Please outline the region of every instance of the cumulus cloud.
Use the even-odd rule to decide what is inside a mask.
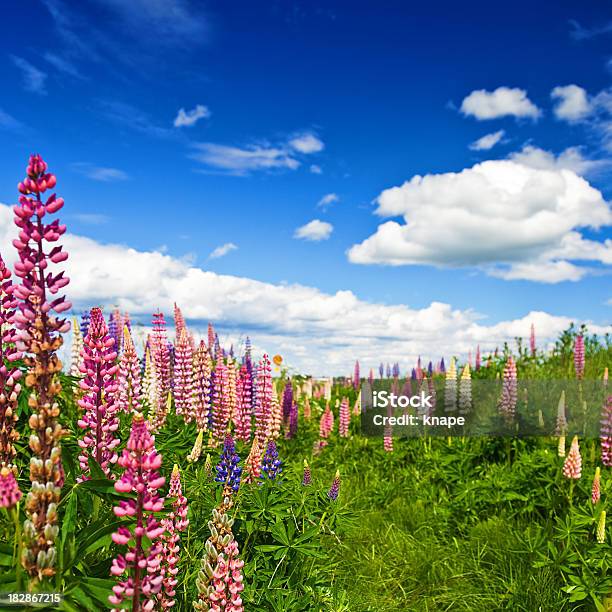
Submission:
[[[174,127],[190,127],[196,124],[200,119],[209,118],[211,114],[208,107],[198,104],[196,107],[186,112],[184,108],[180,108],[174,122]]]
[[[612,224],[612,211],[600,192],[572,170],[551,166],[537,167],[513,159],[483,162],[460,172],[415,176],[400,186],[385,190],[377,198],[377,214],[382,217],[404,217],[405,223],[390,221],[382,223],[373,235],[348,250],[350,262],[362,264],[415,265],[432,265],[442,267],[477,267],[492,275],[510,279],[521,279],[552,283],[568,280],[577,280],[589,270],[579,266],[577,262],[590,261],[609,266],[612,250],[612,240],[597,241],[584,238],[579,231],[584,228],[599,229]]]
[[[513,116],[519,118],[530,118],[535,120],[542,114],[537,106],[528,98],[525,90],[517,88],[510,88],[502,86],[491,92],[482,89],[473,91],[463,100],[460,109],[465,116],[472,116],[479,120],[488,120],[508,116]]]
[[[134,323],[149,323],[151,315],[158,307],[167,313],[172,312],[174,302],[178,303],[197,334],[205,335],[207,321],[213,321],[225,343],[233,342],[237,346],[247,333],[252,337],[259,352],[280,353],[288,364],[304,372],[322,375],[349,373],[357,357],[364,367],[376,366],[380,361],[400,362],[403,369],[413,364],[419,354],[425,359],[438,359],[443,355],[466,355],[478,342],[485,351],[519,336],[528,337],[531,322],[535,324],[539,342],[551,341],[573,321],[577,323],[582,321],[566,316],[554,316],[540,311],[530,312],[516,319],[486,324],[482,315],[470,310],[460,310],[436,301],[419,310],[402,304],[388,305],[364,301],[348,290],[326,293],[308,286],[265,283],[249,278],[218,274],[195,267],[188,262],[156,251],[140,251],[123,245],[99,243],[89,238],[68,233],[63,240],[70,257],[65,266],[71,282],[66,291],[77,310],[99,304],[108,308],[116,306],[131,313]],[[11,266],[16,253],[10,242],[16,235],[10,208],[0,204],[0,251]],[[610,327],[589,325],[590,330],[601,334],[610,331]]]
[[[557,102],[553,110],[556,118],[572,122],[581,120],[588,116],[593,110],[585,89],[574,84],[565,86],[557,86],[551,92],[551,98]]]
[[[39,69],[23,58],[17,56],[11,55],[11,59],[15,65],[21,72],[23,82],[23,86],[26,91],[43,95],[47,93],[45,87],[47,77],[46,73]]]
[[[217,247],[209,254],[209,259],[216,259],[224,256],[230,252],[239,248],[236,245],[230,242]]]
[[[483,150],[489,150],[501,141],[505,134],[505,130],[500,130],[495,132],[487,134],[478,139],[469,145],[469,149],[478,151]]]
[[[509,158],[519,163],[538,169],[547,169],[551,170],[560,169],[565,169],[570,170],[580,175],[592,175],[603,169],[608,168],[612,165],[612,161],[608,159],[592,159],[584,157],[581,147],[569,147],[557,155],[551,152],[532,145],[526,145],[519,151],[510,154]]]
[[[330,193],[323,196],[319,201],[317,205],[318,207],[325,208],[330,205],[339,201],[339,196],[335,193]]]
[[[306,154],[318,153],[324,149],[324,144],[317,136],[312,133],[304,133],[299,135],[298,135],[289,140],[289,146],[301,153]]]
[[[330,223],[322,221],[318,219],[315,219],[295,230],[294,237],[298,239],[302,239],[310,241],[318,241],[327,240],[330,236],[333,230],[333,227]]]

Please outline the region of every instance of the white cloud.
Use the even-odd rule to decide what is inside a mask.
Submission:
[[[204,165],[239,175],[243,175],[252,171],[282,169],[297,169],[301,163],[282,148],[262,145],[252,145],[242,148],[217,144],[208,142],[209,143],[197,143],[193,145],[197,152],[190,156]]]
[[[333,230],[333,226],[329,223],[316,219],[315,219],[295,230],[294,237],[300,239],[304,239],[310,241],[318,241],[327,240],[330,236]]]
[[[83,75],[79,71],[73,63],[63,57],[47,51],[43,56],[45,60],[59,71],[75,78],[84,79]]]
[[[102,225],[107,223],[111,219],[107,215],[96,213],[76,213],[71,215],[72,218],[74,218],[84,224],[95,225]]]
[[[460,110],[465,116],[473,116],[479,120],[487,120],[507,116],[513,116],[519,118],[527,117],[535,120],[541,115],[541,111],[528,99],[526,91],[518,88],[510,88],[502,86],[491,92],[482,89],[472,91],[463,101]]]
[[[377,199],[377,215],[384,217],[404,216],[405,224],[394,221],[383,222],[373,235],[348,250],[350,262],[364,264],[413,265],[431,265],[443,267],[477,267],[492,275],[510,279],[523,279],[550,283],[577,279],[589,271],[575,264],[580,261],[594,261],[608,266],[612,252],[612,240],[599,241],[584,239],[578,231],[583,228],[598,229],[612,224],[612,211],[600,192],[570,169],[552,166],[536,167],[513,160],[485,161],[461,172],[421,176],[415,176],[401,186],[384,190]]]
[[[46,94],[45,83],[47,78],[47,74],[39,69],[23,58],[17,56],[11,55],[11,59],[15,65],[21,72],[24,89],[33,93],[42,94],[42,95]]]
[[[324,143],[315,135],[311,133],[303,133],[289,140],[289,146],[301,153],[306,154],[318,153],[324,149]]]
[[[90,179],[102,182],[111,182],[127,180],[129,177],[127,173],[119,169],[110,167],[97,166],[93,164],[85,162],[78,162],[71,165],[75,171]]]
[[[505,130],[500,130],[495,132],[487,134],[478,139],[469,145],[469,149],[478,151],[483,150],[489,150],[501,141],[505,134]]]
[[[581,147],[569,147],[556,156],[552,152],[530,145],[525,145],[522,150],[510,154],[509,158],[519,163],[538,169],[543,169],[547,170],[564,169],[570,170],[580,175],[592,175],[603,169],[610,167],[612,161],[608,159],[588,159],[583,156]]]
[[[148,324],[152,314],[158,307],[169,315],[176,301],[196,331],[205,336],[207,321],[213,321],[223,339],[236,345],[249,333],[259,351],[282,354],[287,364],[313,374],[346,374],[351,370],[356,358],[366,369],[382,361],[401,362],[403,370],[414,363],[419,354],[426,360],[452,355],[465,355],[479,343],[484,352],[520,336],[527,337],[532,321],[535,325],[539,343],[552,340],[575,319],[535,311],[514,320],[485,324],[481,315],[473,311],[453,309],[450,305],[434,301],[427,307],[416,309],[401,304],[387,305],[363,301],[347,289],[328,294],[315,288],[300,285],[271,284],[247,278],[213,273],[159,252],[146,252],[115,244],[101,244],[88,238],[68,233],[62,240],[70,256],[65,266],[71,282],[66,291],[77,310],[99,304],[109,308],[116,306],[131,313],[135,324],[139,320]],[[9,207],[0,204],[0,251],[11,266],[16,254],[11,242],[17,231],[12,221],[13,214]],[[610,327],[590,325],[590,330],[601,334],[610,331]]]
[[[174,121],[174,127],[190,127],[196,124],[199,119],[208,118],[212,115],[207,107],[199,104],[196,107],[188,111],[183,108],[179,109],[178,113]]]
[[[322,169],[319,165],[315,164],[312,164],[309,169],[311,173],[316,174],[322,174],[323,170]]]
[[[10,130],[17,130],[24,126],[16,119],[9,114],[0,109],[0,128]]]
[[[339,202],[339,196],[335,193],[330,193],[323,196],[318,202],[317,206],[324,208],[334,203]]]
[[[213,250],[209,256],[209,259],[216,259],[224,256],[230,252],[239,248],[236,245],[230,242],[217,247]]]
[[[583,119],[592,112],[592,107],[587,95],[586,90],[576,85],[573,84],[565,86],[557,86],[551,92],[551,98],[557,102],[553,112],[557,118],[571,122]]]

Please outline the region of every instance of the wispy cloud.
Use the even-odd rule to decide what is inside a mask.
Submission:
[[[318,219],[314,219],[308,223],[296,229],[294,235],[295,238],[310,241],[319,241],[326,240],[330,237],[333,230],[333,226],[330,223],[322,221]]]
[[[104,100],[100,102],[102,113],[110,120],[134,130],[157,138],[171,138],[175,137],[175,131],[157,124],[150,115],[129,104],[114,100]]]
[[[600,26],[596,26],[591,28],[585,28],[577,20],[570,20],[569,23],[571,28],[570,35],[573,39],[578,41],[587,39],[607,33],[612,32],[612,21],[606,23]]]
[[[99,166],[86,162],[77,162],[72,164],[72,168],[77,172],[90,179],[102,182],[111,182],[127,180],[129,177],[127,173],[117,168]]]
[[[47,74],[23,58],[15,55],[10,55],[10,57],[15,66],[20,70],[23,82],[23,86],[26,91],[43,95],[47,93],[45,86]]]
[[[312,133],[303,133],[298,137],[294,137],[286,141],[273,144],[267,141],[257,142],[241,146],[233,146],[209,142],[199,143],[194,143],[193,147],[196,151],[190,157],[211,168],[239,176],[243,176],[255,171],[266,171],[287,169],[294,170],[301,166],[300,156],[309,155],[321,150],[325,145]]]
[[[209,254],[209,259],[217,259],[222,257],[233,251],[238,249],[238,246],[235,244],[230,242],[217,247]]]
[[[316,164],[312,164],[309,169],[311,173],[320,175],[321,174],[323,173],[322,167]]]
[[[209,118],[211,115],[210,110],[206,106],[198,104],[196,107],[186,112],[184,108],[179,109],[178,113],[174,121],[174,127],[190,127],[196,124],[201,118]]]
[[[485,135],[473,142],[469,145],[469,149],[477,151],[486,150],[490,150],[501,141],[504,136],[505,132],[504,130],[500,130],[495,132],[491,133]]]
[[[317,204],[317,207],[325,208],[331,205],[331,204],[339,202],[340,198],[336,193],[328,193],[321,198]]]
[[[70,216],[80,222],[84,224],[91,225],[102,225],[107,223],[111,219],[107,215],[94,213],[75,213]]]
[[[12,116],[1,109],[0,110],[0,128],[8,130],[16,130],[22,128],[24,125]]]
[[[57,70],[75,78],[82,79],[86,78],[83,76],[72,62],[54,53],[47,52],[43,56],[45,60]]]

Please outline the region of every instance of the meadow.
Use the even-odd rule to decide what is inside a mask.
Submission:
[[[612,358],[612,338],[591,336],[586,328],[569,328],[552,347],[538,347],[534,329],[528,345],[521,340],[460,364],[451,356],[435,364],[389,364],[341,378],[314,380],[305,373],[289,375],[279,356],[255,355],[248,340],[240,347],[222,346],[212,323],[203,339],[198,338],[176,304],[172,313],[162,313],[151,303],[151,330],[143,344],[136,339],[128,313],[94,307],[72,318],[69,281],[61,268],[68,256],[59,245],[66,228],[57,220],[64,201],[52,193],[56,180],[40,157],[31,157],[15,211],[17,260],[11,271],[0,258],[0,575],[1,609],[26,609],[24,602],[42,601],[38,609],[87,610],[203,610],[235,612],[501,610],[523,611],[612,610],[611,548],[605,521],[612,463],[612,396],[607,393],[607,371]],[[360,388],[376,379],[393,389],[443,387],[445,411],[451,394],[460,408],[470,403],[472,381],[498,381],[501,391],[499,410],[504,419],[515,419],[523,380],[598,382],[602,392],[602,405],[588,407],[602,417],[600,437],[567,437],[559,410],[558,435],[487,437],[445,436],[405,438],[363,436]],[[58,356],[65,337],[71,357],[61,364]],[[52,603],[42,594],[62,594],[63,601]],[[13,602],[7,593],[22,593]]]

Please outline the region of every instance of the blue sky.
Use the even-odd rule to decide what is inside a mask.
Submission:
[[[520,319],[532,310],[607,325],[610,317],[610,224],[604,209],[612,191],[612,104],[608,96],[612,78],[612,27],[604,3],[576,2],[514,3],[510,13],[488,3],[429,2],[419,7],[400,2],[232,2],[145,1],[95,0],[76,2],[26,0],[5,9],[0,42],[0,202],[11,203],[29,152],[40,151],[58,175],[58,190],[67,200],[64,217],[72,233],[149,252],[156,250],[206,271],[279,285],[297,283],[331,295],[346,289],[363,301],[425,309],[434,301],[481,314],[489,324]],[[515,163],[507,172],[530,168],[528,181],[544,181],[540,196],[546,200],[548,183],[567,171],[600,194],[577,203],[574,212],[589,228],[572,223],[556,237],[576,231],[588,244],[560,248],[555,237],[538,237],[517,252],[516,244],[500,245],[498,256],[474,247],[491,233],[481,228],[486,218],[499,228],[508,220],[482,207],[461,231],[461,244],[450,247],[445,223],[462,202],[436,203],[466,188],[468,199],[497,193],[497,165],[485,173],[493,191],[470,191],[470,174],[449,188],[443,185],[445,173],[460,172],[486,160],[505,160],[514,155]],[[417,175],[431,175],[431,187],[421,186],[392,213],[375,214],[377,197]],[[400,233],[417,217],[433,229],[425,246]],[[399,226],[398,241],[391,256],[384,238],[377,241],[378,226],[390,220]],[[489,133],[500,140],[492,148],[478,150],[470,144]],[[580,264],[574,253],[584,247],[598,253]],[[523,216],[514,228],[527,234],[536,231]],[[296,230],[314,220],[321,222],[301,233],[316,240],[296,238]],[[374,236],[355,258],[347,251]],[[225,255],[209,258],[212,251],[227,244]],[[558,209],[550,219],[553,225],[567,215]],[[329,193],[337,195],[328,206],[317,205]],[[525,211],[548,205],[529,201]],[[522,207],[526,190],[511,207]]]

